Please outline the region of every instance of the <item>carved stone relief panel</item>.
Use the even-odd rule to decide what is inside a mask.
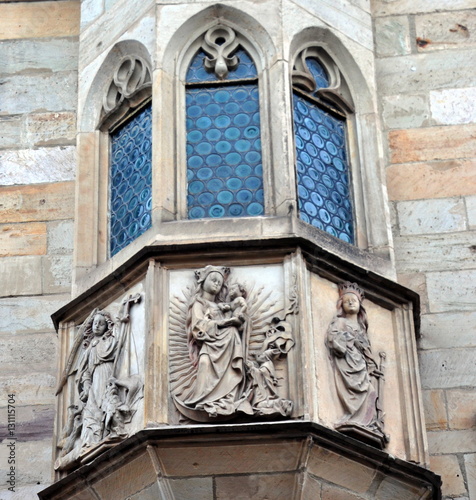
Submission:
[[[58,424],[56,471],[67,470],[87,460],[101,450],[127,437],[141,428],[143,416],[144,362],[144,338],[145,334],[144,297],[142,286],[138,285],[118,301],[101,308],[96,306],[81,324],[70,327],[70,344],[62,375],[57,390],[62,406],[58,412],[62,417]]]
[[[171,396],[176,410],[170,419],[181,422],[217,422],[239,417],[251,419],[259,417],[284,418],[292,414],[294,402],[289,390],[289,370],[288,355],[295,346],[294,316],[299,312],[295,288],[285,289],[283,267],[278,265],[232,267],[208,265],[195,270],[171,271],[170,282],[169,340],[169,375]]]
[[[330,428],[334,428],[400,457],[413,457],[413,444],[407,440],[408,430],[405,408],[420,404],[418,400],[414,401],[405,393],[406,373],[410,368],[407,360],[401,357],[396,348],[398,337],[403,338],[414,335],[413,331],[403,331],[398,328],[396,317],[400,310],[395,303],[395,309],[387,308],[364,296],[361,287],[355,283],[340,285],[310,272],[312,304],[312,320],[314,336],[313,347],[316,365],[316,382],[319,405],[313,407],[318,421]],[[342,308],[345,296],[353,304],[346,304],[349,313]],[[356,318],[351,308],[358,309]]]

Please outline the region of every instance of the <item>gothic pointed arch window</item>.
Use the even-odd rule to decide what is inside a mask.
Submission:
[[[151,227],[152,191],[152,139],[151,71],[144,59],[137,57],[127,56],[120,62],[103,100],[101,129],[108,133],[110,141],[109,176],[109,229],[109,252],[111,257],[124,248]]]
[[[187,169],[187,215],[189,219],[254,216],[264,215],[264,203],[258,74],[256,66],[240,35],[228,26],[216,25],[204,34],[187,70],[185,91],[186,97],[186,147]]]
[[[295,60],[292,73],[293,95],[293,114],[295,142],[297,197],[299,216],[302,220],[348,243],[355,243],[353,200],[351,185],[350,157],[347,134],[348,122],[354,110],[349,90],[337,66],[324,50],[318,47],[310,47],[299,52]]]

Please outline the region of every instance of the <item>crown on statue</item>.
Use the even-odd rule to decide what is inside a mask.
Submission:
[[[356,284],[358,283],[351,283],[353,282],[345,281],[347,282],[343,282],[338,285],[339,293],[339,297],[344,297],[342,296],[348,293],[352,293],[356,295],[361,303],[364,300],[365,296],[364,291]]]
[[[230,272],[230,268],[222,266],[217,266],[207,265],[206,267],[195,271],[195,275],[198,283],[204,282],[208,275],[212,273],[212,272],[216,272],[222,275],[225,282]]]

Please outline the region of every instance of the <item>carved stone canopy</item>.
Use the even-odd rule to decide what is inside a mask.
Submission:
[[[104,95],[101,116],[100,128],[104,130],[108,130],[117,123],[128,113],[130,109],[134,109],[150,97],[152,92],[151,69],[146,61],[142,57],[127,56],[121,62],[117,68],[107,90],[106,94]]]

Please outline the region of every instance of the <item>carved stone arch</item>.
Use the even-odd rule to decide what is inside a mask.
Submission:
[[[277,49],[271,37],[266,30],[256,19],[239,9],[221,4],[216,4],[199,12],[187,20],[172,36],[164,52],[163,61],[163,69],[170,74],[178,74],[179,79],[183,80],[191,59],[202,43],[201,37],[217,24],[229,28],[239,35],[239,40],[244,49],[249,53],[257,67],[258,75],[262,72],[276,56]]]
[[[374,103],[370,92],[368,80],[365,77],[360,67],[351,53],[338,36],[328,29],[320,27],[310,27],[305,29],[296,36],[295,36],[290,45],[290,53],[289,60],[295,62],[298,56],[305,50],[314,49],[318,55],[318,57],[326,69],[333,65],[339,72],[343,78],[339,83],[342,92],[347,91],[347,99],[351,100],[356,113],[364,113],[375,112]]]
[[[81,112],[79,123],[81,132],[90,132],[97,129],[105,129],[118,121],[127,114],[129,109],[136,106],[152,95],[151,75],[152,71],[151,57],[146,47],[141,43],[135,40],[125,40],[118,43],[110,50],[96,73],[88,91],[84,106]],[[116,89],[122,88],[121,95],[117,97]],[[106,108],[103,104],[107,101]],[[115,103],[111,106],[115,99]]]
[[[364,73],[358,54],[354,55],[337,34],[326,28],[314,26],[303,30],[294,37],[290,45],[289,59],[293,64],[304,51],[314,51],[322,65],[331,73],[330,87],[320,92],[321,96],[335,105],[347,116],[348,144],[352,160],[351,181],[354,203],[356,238],[355,244],[362,249],[367,249],[387,259],[391,259],[392,238],[386,208],[386,193],[383,179],[384,173],[380,155],[381,139],[378,132],[379,122],[376,97],[373,85],[373,74]],[[298,79],[304,84],[303,74],[297,74]],[[293,79],[292,66],[289,77]]]

